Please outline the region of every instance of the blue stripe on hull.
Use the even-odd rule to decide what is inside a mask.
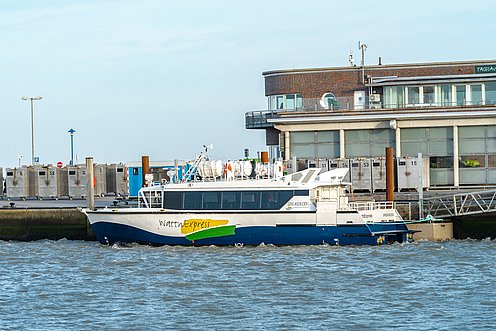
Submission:
[[[104,244],[112,244],[118,242],[123,242],[128,243],[132,242],[155,245],[233,245],[237,244],[252,245],[268,244],[281,245],[317,245],[325,243],[327,244],[352,245],[376,245],[378,236],[372,236],[368,227],[364,225],[344,226],[317,226],[313,227],[303,226],[279,227],[257,226],[236,228],[235,235],[197,240],[193,243],[185,238],[181,237],[162,236],[129,226],[119,224],[103,222],[97,222],[92,225],[92,228],[98,241]]]

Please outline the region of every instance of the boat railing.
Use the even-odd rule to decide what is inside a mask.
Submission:
[[[157,189],[158,190],[140,190],[138,194],[138,207],[141,208],[162,208],[162,191]]]
[[[388,209],[395,209],[394,202],[388,201],[384,201],[382,202],[351,202],[348,204],[351,210],[362,211],[367,210]]]

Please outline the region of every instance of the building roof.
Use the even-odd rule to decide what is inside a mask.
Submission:
[[[461,61],[438,62],[422,63],[393,64],[369,65],[365,65],[365,69],[368,70],[401,69],[423,68],[436,67],[467,66],[484,65],[496,64],[496,58],[491,60],[483,60]],[[263,72],[262,75],[266,77],[274,75],[281,75],[302,74],[335,71],[355,71],[361,69],[361,66],[353,66],[331,67],[295,69],[290,69],[272,70]]]

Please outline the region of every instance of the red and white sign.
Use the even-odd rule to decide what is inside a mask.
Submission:
[[[63,164],[63,163],[59,161],[59,163],[58,161],[56,165],[58,168],[62,168]]]

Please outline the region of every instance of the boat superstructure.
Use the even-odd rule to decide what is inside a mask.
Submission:
[[[411,233],[391,203],[368,202],[364,203],[350,203],[346,192],[347,184],[342,181],[348,169],[335,169],[325,172],[318,168],[311,168],[284,176],[277,164],[257,169],[265,171],[266,175],[257,175],[255,179],[248,179],[246,167],[239,172],[242,176],[230,176],[229,164],[224,164],[223,173],[218,170],[209,172],[205,167],[206,161],[194,163],[202,175],[201,179],[142,188],[139,193],[139,208],[107,208],[94,211],[84,210],[100,243],[135,242],[156,245],[247,245],[272,244],[276,245],[345,244],[363,244],[374,245],[393,241],[403,242],[411,239]]]

